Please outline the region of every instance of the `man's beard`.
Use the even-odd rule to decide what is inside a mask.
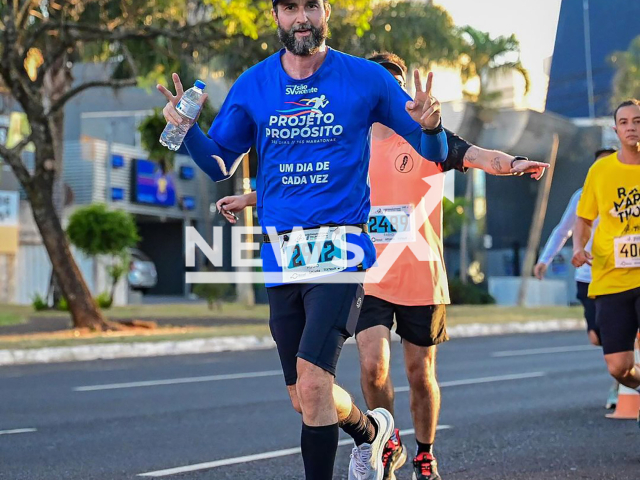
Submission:
[[[306,24],[294,26],[288,31],[285,30],[278,26],[278,36],[285,49],[297,56],[307,56],[316,53],[327,37],[328,31],[328,27],[325,21],[320,28],[314,27],[309,21]],[[311,35],[304,37],[299,40],[295,38],[295,33],[301,30],[309,30]]]

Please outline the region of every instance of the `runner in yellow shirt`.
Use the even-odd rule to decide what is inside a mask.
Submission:
[[[615,129],[621,144],[620,151],[596,161],[589,170],[577,210],[578,218],[575,225],[573,265],[578,268],[586,263],[592,265],[592,282],[589,288],[589,297],[595,297],[596,307],[596,323],[599,328],[604,356],[609,372],[618,382],[640,392],[640,365],[634,365],[634,343],[640,324],[640,102],[635,99],[621,103],[614,113]],[[593,221],[599,216],[599,222],[595,231],[591,254],[585,248],[591,235]]]

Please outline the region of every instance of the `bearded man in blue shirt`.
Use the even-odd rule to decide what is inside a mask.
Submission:
[[[331,49],[325,45],[331,9],[328,0],[273,0],[272,14],[284,49],[244,72],[232,87],[207,136],[195,124],[188,132],[183,143],[196,164],[216,182],[230,178],[247,151],[254,145],[258,153],[257,194],[257,214],[266,240],[261,253],[270,305],[270,328],[277,346],[292,405],[302,416],[301,446],[306,480],[328,480],[332,479],[340,427],[354,439],[348,478],[352,480],[382,480],[382,451],[394,428],[392,414],[381,408],[363,414],[345,390],[335,384],[335,371],[342,345],[354,332],[364,294],[361,282],[326,282],[327,278],[368,269],[375,262],[375,248],[365,230],[371,205],[368,178],[371,124],[381,122],[405,138],[423,157],[439,163],[447,158],[447,140],[440,121],[440,103],[431,96],[431,73],[424,88],[418,72],[414,72],[416,95],[412,100],[381,65]],[[168,102],[163,111],[166,120],[178,126],[183,120],[175,108],[184,92],[177,73],[173,77],[177,95],[158,85]]]

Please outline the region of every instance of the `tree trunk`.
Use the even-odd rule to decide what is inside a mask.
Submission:
[[[119,329],[118,325],[105,320],[90,292],[75,261],[72,256],[66,235],[56,214],[51,200],[46,194],[47,188],[27,189],[27,195],[31,205],[35,221],[50,259],[53,272],[65,298],[66,298],[75,328],[88,328],[94,330],[108,330]]]
[[[110,305],[113,306],[114,299],[117,285],[119,278],[113,277],[112,279],[112,283],[110,291]]]
[[[37,225],[50,259],[55,280],[54,285],[58,286],[67,301],[75,328],[87,328],[101,331],[119,329],[124,326],[106,320],[97,306],[71,253],[69,243],[61,223],[64,205],[63,168],[64,138],[64,109],[41,121],[30,118],[32,129],[37,131],[36,144],[36,166],[44,166],[44,172],[36,172],[29,187],[25,189],[32,208],[34,219]],[[58,61],[47,73],[43,83],[44,97],[46,103],[50,105],[71,88],[73,80],[66,56],[62,56]]]
[[[61,220],[63,219],[65,200],[65,193],[63,176],[64,154],[64,109],[62,109],[50,116],[49,121],[52,142],[54,163],[52,201],[56,215]],[[56,66],[47,73],[44,83],[43,81],[45,97],[53,102],[69,90],[73,83],[73,78],[70,70],[66,65],[66,56],[62,56]],[[62,294],[62,290],[57,278],[52,270],[52,275],[51,284],[53,288],[53,302],[55,306],[58,303]]]
[[[86,328],[103,331],[123,328],[118,324],[109,322],[104,318],[91,294],[71,253],[69,243],[54,205],[53,192],[56,168],[61,168],[61,158],[55,161],[56,150],[61,153],[61,146],[54,137],[55,128],[52,119],[35,120],[30,117],[30,124],[35,135],[34,142],[36,148],[35,157],[36,170],[30,180],[23,186],[32,209],[32,213],[52,265],[52,271],[67,302],[75,328]],[[58,117],[58,122],[63,119]]]
[[[528,281],[534,266],[536,255],[539,245],[547,209],[550,191],[553,179],[559,145],[559,137],[557,133],[553,135],[553,142],[551,146],[549,156],[547,160],[550,165],[542,182],[538,189],[537,197],[528,239],[526,253],[521,276],[521,281],[518,296],[518,306],[524,307],[526,303]]]

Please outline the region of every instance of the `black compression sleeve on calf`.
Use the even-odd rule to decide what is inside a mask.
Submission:
[[[358,446],[364,443],[372,443],[377,433],[377,425],[354,404],[352,404],[351,412],[347,418],[341,422],[339,424],[343,431],[352,437],[356,445]]]
[[[332,480],[335,459],[338,447],[339,433],[339,428],[337,423],[332,425],[315,427],[307,425],[303,423],[301,437],[301,448],[305,472],[305,480]]]

